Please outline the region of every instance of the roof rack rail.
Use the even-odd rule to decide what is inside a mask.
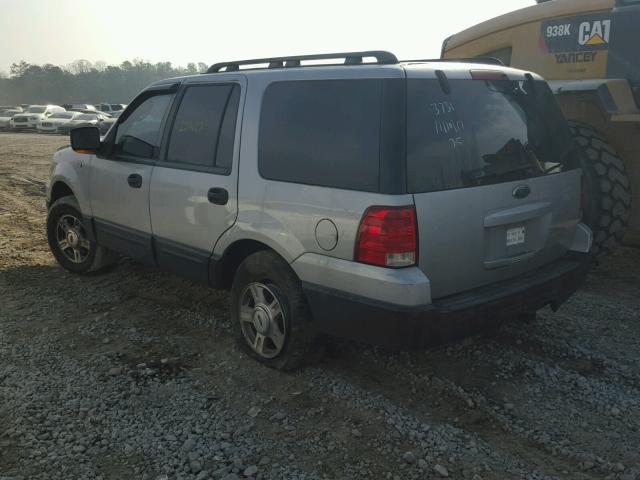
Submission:
[[[488,64],[505,66],[504,62],[498,58],[492,57],[475,57],[473,58],[467,58],[427,59],[401,60],[402,63],[409,62],[453,62],[467,63]]]
[[[293,56],[265,58],[259,59],[243,60],[217,63],[208,68],[205,73],[217,73],[223,71],[227,72],[240,70],[240,66],[251,65],[268,64],[268,69],[296,67],[301,66],[301,61],[315,60],[344,59],[343,63],[328,65],[358,65],[363,64],[363,59],[367,57],[374,57],[377,64],[394,64],[398,63],[397,57],[388,51],[374,51],[348,52]]]

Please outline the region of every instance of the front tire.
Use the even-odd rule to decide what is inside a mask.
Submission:
[[[240,265],[235,274],[230,296],[231,306],[231,319],[237,343],[248,355],[269,367],[287,371],[294,370],[307,362],[313,353],[316,336],[311,319],[311,315],[298,278],[287,263],[272,251],[260,251],[249,256]]]
[[[631,193],[630,182],[625,169],[624,163],[615,150],[600,133],[587,124],[570,120],[569,125],[574,138],[583,151],[582,160],[582,167],[586,182],[586,201],[584,206],[583,221],[593,230],[593,243],[592,252],[595,257],[603,257],[615,251],[622,243],[629,220],[631,209]]]
[[[47,237],[50,248],[55,258],[62,267],[71,272],[79,274],[95,273],[106,268],[115,262],[115,256],[110,252],[99,246],[88,234],[89,225],[87,225],[76,200],[73,196],[67,196],[59,199],[53,203],[49,210],[47,220]]]

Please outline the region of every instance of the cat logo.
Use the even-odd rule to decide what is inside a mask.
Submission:
[[[599,46],[608,44],[610,35],[611,20],[599,20],[591,22],[582,22],[579,27],[578,40],[579,44],[583,46]]]

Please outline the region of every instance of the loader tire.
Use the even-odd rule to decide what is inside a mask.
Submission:
[[[587,124],[577,121],[568,121],[574,139],[582,149],[581,162],[585,180],[584,184],[586,197],[583,203],[583,221],[593,230],[593,240],[592,253],[595,258],[602,258],[612,253],[621,245],[630,217],[632,196],[630,184],[623,161],[619,156],[614,147],[609,144],[603,135]]]

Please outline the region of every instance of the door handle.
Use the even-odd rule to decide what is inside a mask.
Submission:
[[[210,203],[220,205],[226,205],[228,201],[228,191],[223,188],[212,188],[208,190],[207,197]]]
[[[138,174],[132,174],[128,176],[127,180],[130,187],[135,188],[141,188],[142,184],[142,176]]]

